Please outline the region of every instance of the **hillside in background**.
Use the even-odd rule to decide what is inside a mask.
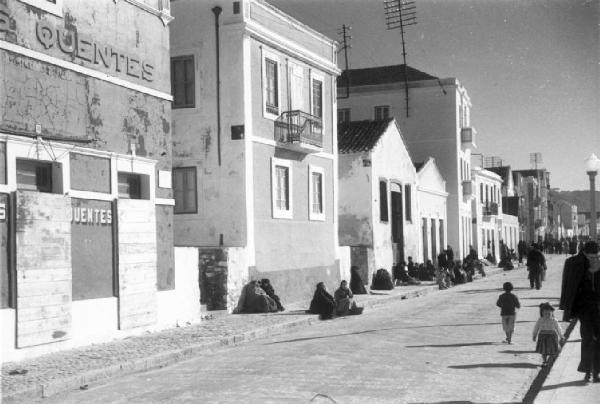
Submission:
[[[577,205],[579,212],[583,211],[588,212],[590,211],[590,197],[589,190],[565,191],[555,190],[551,190],[550,193],[551,197],[562,200],[569,203]],[[596,191],[596,211],[600,213],[600,191]]]

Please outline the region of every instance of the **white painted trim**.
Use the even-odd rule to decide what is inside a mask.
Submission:
[[[417,191],[435,195],[445,197],[446,197],[450,194],[448,192],[436,190],[431,188],[424,187],[419,185],[417,185]]]
[[[267,49],[261,48],[262,81],[261,85],[262,91],[262,104],[263,116],[268,119],[276,120],[283,109],[281,102],[281,98],[282,90],[281,86],[282,82],[281,69],[281,63],[279,55],[272,52]],[[266,69],[266,59],[276,62],[277,76],[277,80],[276,84],[277,88],[278,110],[278,114],[273,114],[267,111],[266,106],[267,94],[267,90],[266,86],[267,82]]]
[[[1,40],[0,41],[0,49],[12,52],[44,62],[51,64],[82,74],[123,87],[169,101],[173,101],[173,97],[169,94],[116,77],[70,62],[29,49]]]
[[[170,14],[170,11],[168,7],[163,7],[163,1],[167,2],[167,6],[169,0],[158,0],[158,4],[159,8],[155,8],[148,5],[138,0],[124,0],[124,1],[133,5],[151,14],[159,17],[163,23],[165,27],[175,18]]]
[[[55,0],[55,4],[51,3],[46,0],[19,0],[22,2],[30,5],[34,7],[55,15],[62,18],[63,16],[63,0]]]
[[[309,103],[310,113],[314,116],[314,111],[313,107],[314,105],[313,100],[314,102],[314,96],[313,81],[317,81],[321,82],[321,116],[321,120],[323,120],[325,107],[324,98],[325,89],[325,85],[324,76],[315,72],[311,70],[310,74],[309,85]],[[323,128],[325,126],[322,121]]]
[[[337,75],[341,74],[341,70],[334,63],[299,45],[295,42],[281,36],[254,21],[250,20],[246,22],[246,32],[262,42],[280,51],[321,70],[327,73]]]
[[[309,220],[314,221],[325,221],[326,217],[325,212],[326,203],[325,192],[325,172],[323,167],[315,166],[309,164],[308,169],[308,185],[309,189],[308,196],[308,202]],[[312,174],[317,173],[321,174],[321,180],[322,212],[318,213],[313,212],[312,208],[313,194],[313,187]]]
[[[273,157],[271,159],[271,179],[272,213],[274,219],[293,219],[293,172],[292,161]],[[288,186],[289,208],[288,210],[278,209],[276,205],[277,192],[276,183],[277,185],[276,170],[277,166],[288,168]]]
[[[254,73],[252,67],[252,40],[247,36],[242,36],[243,65],[242,69],[243,81],[243,114],[245,125],[244,148],[245,153],[244,168],[244,181],[246,200],[245,206],[246,222],[246,250],[247,266],[256,266],[255,236],[254,173],[253,112],[253,104],[252,100],[254,96],[253,85],[254,84],[253,77]]]
[[[175,206],[175,199],[169,198],[155,198],[155,200],[154,200],[156,205],[162,205]]]
[[[248,136],[249,139],[253,142],[254,142],[275,147],[277,147],[277,143],[273,140],[265,138],[258,136]],[[332,160],[336,160],[336,159],[335,155],[331,153],[322,152],[319,152],[315,153],[311,153],[310,156],[311,156]]]
[[[87,191],[75,190],[71,189],[65,194],[74,198],[87,199],[107,201],[111,201],[116,198],[110,193],[103,193],[91,191]]]

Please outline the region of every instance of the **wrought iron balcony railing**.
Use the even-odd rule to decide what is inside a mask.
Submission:
[[[497,216],[499,213],[499,207],[497,203],[493,202],[485,205],[482,208],[482,215],[485,216]]]
[[[320,118],[299,110],[285,111],[279,116],[275,122],[274,129],[274,138],[277,143],[291,145],[306,151],[320,151],[323,146],[323,126]]]

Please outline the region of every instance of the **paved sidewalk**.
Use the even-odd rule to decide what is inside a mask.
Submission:
[[[600,402],[600,383],[583,383],[583,373],[577,372],[577,368],[580,358],[580,343],[579,324],[577,324],[571,333],[569,339],[563,348],[560,354],[549,373],[543,385],[535,399],[534,403],[539,404],[587,404]]]
[[[23,402],[38,397],[48,397],[63,391],[81,388],[85,389],[88,384],[106,379],[140,371],[161,367],[187,359],[204,352],[249,341],[268,336],[287,332],[295,327],[310,325],[318,320],[317,316],[304,314],[304,307],[290,305],[284,313],[234,315],[223,313],[216,314],[213,318],[191,326],[170,329],[101,344],[97,344],[42,356],[18,362],[9,362],[2,364],[2,402]],[[357,295],[357,304],[370,308],[385,304],[392,301],[418,297],[438,290],[437,286],[431,282],[426,282],[420,285],[398,287],[391,291],[376,291],[369,295]],[[488,276],[503,272],[501,268],[485,267]],[[13,370],[26,370],[27,374],[17,375],[9,375]]]

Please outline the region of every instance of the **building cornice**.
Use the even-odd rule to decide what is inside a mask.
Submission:
[[[170,14],[169,4],[169,0],[158,0],[158,8],[151,7],[143,2],[138,0],[122,0],[139,8],[149,13],[159,17],[163,23],[165,27],[175,18]],[[113,0],[115,4],[120,0]]]
[[[448,192],[436,190],[431,188],[424,187],[420,185],[417,185],[417,189],[418,191],[434,195],[439,196],[446,197],[450,194]]]

